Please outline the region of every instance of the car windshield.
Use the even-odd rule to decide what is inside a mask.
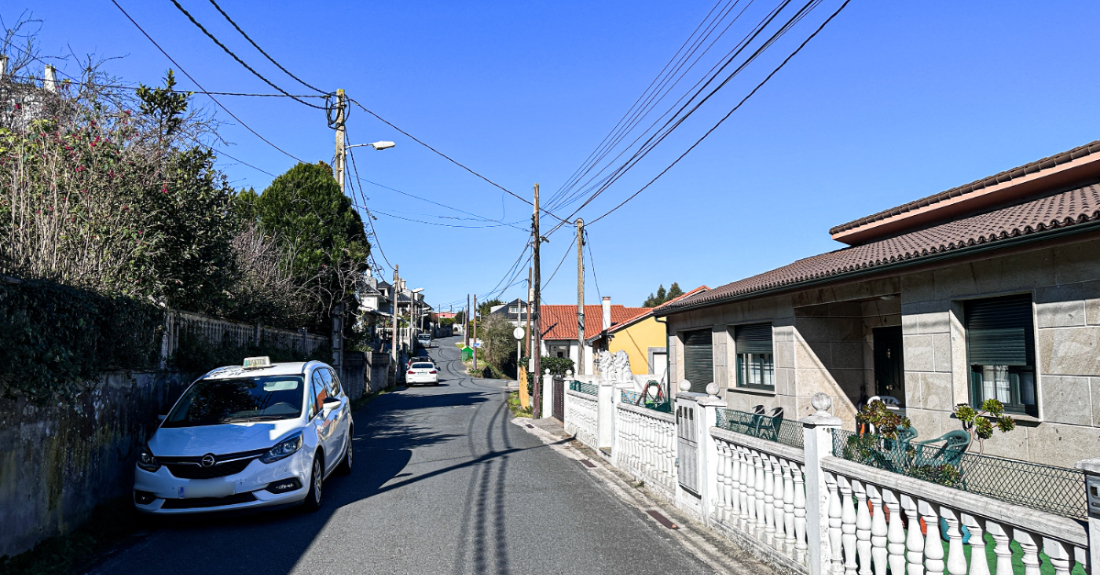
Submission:
[[[242,422],[279,420],[299,417],[302,411],[304,382],[301,376],[285,376],[200,380],[191,386],[165,420],[163,427],[188,427]]]
[[[415,369],[433,369],[435,366],[431,363],[414,363],[411,367]]]

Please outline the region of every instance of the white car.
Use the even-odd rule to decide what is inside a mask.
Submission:
[[[417,337],[417,341],[420,346],[426,349],[431,347],[432,338],[430,334],[419,334]]]
[[[411,363],[406,373],[405,379],[407,385],[422,384],[430,384],[439,385],[438,371],[435,365],[427,360],[423,362],[415,362]]]
[[[165,515],[201,513],[303,504],[312,511],[321,505],[323,479],[336,470],[350,472],[353,458],[352,437],[354,428],[348,399],[331,367],[321,362],[270,364],[266,358],[247,358],[244,367],[236,366],[214,369],[190,385],[170,411],[140,454],[135,474],[134,501],[137,511]]]

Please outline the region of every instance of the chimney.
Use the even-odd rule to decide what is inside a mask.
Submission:
[[[55,68],[51,65],[47,64],[45,67],[45,78],[43,86],[45,90],[53,93],[57,93],[57,84]]]
[[[603,325],[602,330],[608,330],[611,326],[611,300],[610,296],[604,296],[602,299],[602,317]]]

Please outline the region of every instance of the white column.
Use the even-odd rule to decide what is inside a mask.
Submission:
[[[1027,531],[1017,528],[1013,528],[1013,537],[1020,546],[1023,551],[1022,561],[1025,571],[1025,575],[1040,575],[1040,571],[1038,553],[1038,546],[1033,534]]]
[[[888,552],[887,548],[888,532],[887,522],[885,517],[886,512],[883,506],[883,500],[878,486],[867,484],[865,488],[872,508],[871,541],[871,553],[875,575],[887,575],[887,560]]]
[[[908,533],[906,543],[906,570],[908,575],[924,575],[924,570],[923,562],[924,538],[921,533],[920,520],[917,501],[912,497],[903,493],[901,497],[901,504],[908,519]],[[1007,572],[1011,575],[1011,566]]]
[[[987,521],[986,527],[994,541],[994,552],[997,558],[996,575],[1013,575],[1013,568],[1011,562],[1011,558],[1010,539],[1007,531],[998,523],[991,521]]]
[[[831,509],[836,505],[837,521],[840,520],[839,500],[837,500],[835,479],[823,472],[820,464],[821,458],[830,455],[832,451],[832,429],[840,428],[842,421],[830,413],[832,401],[825,393],[817,393],[810,402],[816,411],[813,415],[799,420],[803,425],[806,517],[807,565],[810,575],[822,575],[830,572],[830,567],[839,568],[840,550],[839,524],[836,538],[832,538],[830,529],[832,516]],[[827,478],[831,478],[831,482],[827,485]]]
[[[944,568],[944,554],[941,539],[941,533],[939,519],[936,506],[921,499],[918,503],[918,511],[926,524],[926,532],[924,548],[925,562],[925,568],[927,575],[942,575]]]
[[[709,522],[712,516],[720,486],[717,480],[718,452],[717,440],[711,435],[710,428],[716,424],[717,409],[727,407],[727,402],[718,396],[719,388],[716,384],[712,383],[706,387],[707,395],[696,400],[699,406],[696,420],[698,444],[698,453],[700,460],[699,469],[702,474],[700,484],[704,519]]]
[[[545,368],[542,383],[542,400],[541,404],[542,410],[542,418],[553,417],[553,402],[554,398],[553,389],[553,376],[550,375],[550,370]]]
[[[963,513],[961,516],[961,523],[966,526],[970,533],[969,545],[971,546],[971,562],[969,575],[990,575],[988,564],[986,557],[986,543],[984,537],[984,520],[969,514]]]
[[[940,506],[940,513],[948,527],[947,534],[949,541],[948,553],[946,566],[947,570],[950,575],[966,575],[967,570],[967,566],[963,548],[963,536],[960,530],[958,517],[953,509],[945,506]]]
[[[887,547],[890,570],[893,574],[902,575],[906,570],[905,553],[906,549],[904,528],[901,518],[901,507],[896,494],[893,490],[883,489],[883,498],[885,506],[889,512],[889,522],[887,534]]]
[[[616,407],[615,395],[617,391],[612,381],[601,380],[598,385],[597,406],[597,447],[611,449],[613,445],[614,431],[614,419]]]

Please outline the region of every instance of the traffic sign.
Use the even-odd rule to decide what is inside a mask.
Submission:
[[[524,338],[525,332],[524,328],[520,327],[516,327],[513,332],[514,339],[521,340]]]

